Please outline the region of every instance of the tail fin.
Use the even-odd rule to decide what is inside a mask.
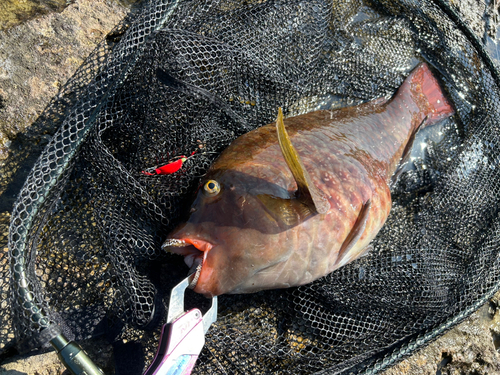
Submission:
[[[410,95],[412,100],[416,103],[420,110],[426,117],[425,126],[433,124],[441,120],[454,114],[455,112],[452,106],[446,97],[445,97],[439,84],[426,63],[421,63],[412,71],[398,91],[397,95]]]

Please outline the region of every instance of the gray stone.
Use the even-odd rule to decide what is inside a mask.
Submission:
[[[42,112],[52,97],[56,95],[61,87],[74,73],[84,60],[96,46],[117,23],[123,19],[129,9],[117,3],[103,0],[77,0],[59,13],[54,12],[0,32],[0,160],[7,158],[9,142],[26,129]]]

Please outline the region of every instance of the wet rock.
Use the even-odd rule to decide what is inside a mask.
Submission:
[[[498,304],[500,293],[497,293],[490,303],[486,304],[461,323],[427,346],[419,350],[411,356],[383,373],[385,375],[398,375],[402,374],[421,375],[459,375],[463,374],[490,375],[500,374],[500,354],[497,350],[500,346],[500,311]]]

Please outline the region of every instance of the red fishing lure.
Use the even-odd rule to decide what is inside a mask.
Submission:
[[[144,174],[148,176],[159,175],[163,175],[172,174],[176,172],[182,168],[184,162],[194,155],[196,151],[193,151],[189,157],[187,157],[183,155],[177,160],[157,168],[155,168],[153,172],[143,171],[141,172]]]

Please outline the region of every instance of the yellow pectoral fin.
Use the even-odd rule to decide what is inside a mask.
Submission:
[[[260,194],[256,196],[263,204],[266,209],[273,219],[284,227],[292,227],[297,225],[306,220],[314,214],[308,207],[297,199],[287,199],[265,194]]]
[[[311,179],[289,137],[286,131],[283,119],[282,109],[279,107],[276,125],[279,144],[284,158],[293,175],[298,187],[298,199],[308,206],[315,213],[323,214],[327,212],[330,207],[329,203],[322,192],[312,183]]]

